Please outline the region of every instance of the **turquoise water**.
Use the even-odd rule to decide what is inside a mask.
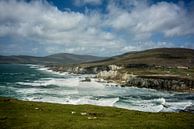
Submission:
[[[66,73],[60,73],[54,72],[49,70],[43,66],[33,65],[27,65],[5,64],[0,64],[0,96],[16,98],[21,100],[38,101],[55,103],[70,104],[88,104],[104,106],[111,106],[134,110],[154,112],[164,111],[165,112],[175,112],[180,110],[184,110],[185,108],[194,104],[194,94],[188,93],[181,93],[160,91],[142,88],[143,89],[132,87],[116,87],[115,84],[106,83],[98,82],[95,78],[90,82],[83,82],[84,78],[88,76],[91,77],[95,75],[74,75]]]
[[[0,95],[3,96],[9,97],[20,98],[21,95],[16,92],[16,89],[24,88],[28,88],[31,86],[27,87],[26,86],[17,84],[17,82],[32,82],[41,78],[46,78],[54,76],[52,74],[50,75],[46,73],[30,68],[29,67],[28,65],[24,65],[6,64],[0,64]]]

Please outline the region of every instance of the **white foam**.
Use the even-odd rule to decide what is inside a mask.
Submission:
[[[38,65],[28,64],[25,66],[28,66],[33,69],[35,69],[49,73],[54,74],[60,75],[63,76],[68,75],[68,72],[57,72],[50,69],[48,68],[50,67],[46,67],[42,65]]]
[[[106,106],[113,106],[115,102],[116,103],[119,99],[120,98],[107,98],[95,99],[91,99],[91,97],[84,97],[74,100],[73,99],[68,101],[72,104],[89,104],[93,105]]]
[[[98,100],[100,101],[100,105],[105,106],[114,106],[114,105],[118,100],[119,102],[119,98],[117,97],[118,98],[114,98],[102,99]]]
[[[64,73],[55,72],[43,66],[35,65],[30,65],[30,67],[42,71],[54,74],[61,75],[63,76],[55,76],[51,78],[44,78],[31,82],[18,82],[15,84],[23,85],[27,87],[18,88],[14,89],[23,99],[33,101],[38,101],[55,103],[70,104],[89,104],[103,106],[113,106],[126,109],[143,111],[150,112],[173,112],[179,110],[184,110],[186,107],[191,105],[194,102],[190,100],[180,100],[179,99],[177,103],[176,95],[178,93],[172,92],[174,93],[165,92],[143,88],[129,87],[116,87],[117,84],[113,83],[108,83],[102,80],[99,83],[98,79],[91,78],[95,75],[72,75]],[[81,81],[87,77],[90,77],[92,81],[88,82]],[[50,85],[55,85],[52,87],[44,88]],[[168,99],[166,101],[165,98],[169,98],[171,101],[170,103]],[[39,87],[44,85],[45,87]],[[119,95],[121,99],[119,101]],[[155,97],[157,99],[151,99]],[[174,99],[176,102],[173,102]]]
[[[26,64],[26,66],[30,66],[28,67],[35,69],[42,67],[44,66],[31,64]]]
[[[180,101],[178,102],[166,102],[165,105],[166,108],[163,109],[164,112],[174,112],[178,110],[183,110],[187,108],[185,107],[188,107],[192,105],[192,102],[190,101]]]
[[[86,87],[89,88],[94,88],[92,89],[100,88],[101,89],[105,87],[105,85],[101,83],[93,81],[92,79],[91,82],[84,82],[80,81],[79,83],[79,87],[86,88]]]
[[[124,102],[116,104],[116,107],[124,108],[126,109],[135,110],[149,112],[158,112],[162,111],[164,107],[163,108],[163,104],[165,104],[165,99],[163,98],[158,98],[160,99],[146,100],[139,100],[135,99],[129,100],[130,104],[128,103],[122,103]]]
[[[76,95],[80,92],[75,89],[62,90],[56,89],[45,89],[29,88],[21,88],[23,89],[19,88],[21,89],[16,89],[15,91],[20,94],[23,94],[24,96],[28,95],[26,96],[35,96],[33,95],[37,96],[34,94],[38,94],[42,96],[43,97],[47,97],[45,98],[49,97],[46,95],[54,95],[58,96],[63,97],[67,95]]]
[[[61,76],[68,75],[68,72],[60,72],[54,71],[50,69],[47,67],[42,67],[38,68],[38,70],[47,72],[52,74],[63,75]]]
[[[47,79],[35,81],[33,82],[18,82],[15,84],[30,86],[46,86],[50,85],[63,86],[68,86],[66,87],[71,86],[69,87],[74,86],[79,86],[79,79],[77,78],[70,78],[66,79],[60,78],[56,78],[48,79],[47,77]]]
[[[23,98],[23,99],[31,101],[35,101],[48,102],[55,103],[70,104],[78,105],[87,104],[93,105],[104,106],[114,106],[114,104],[120,99],[118,98],[106,98],[96,99],[92,99],[92,97],[90,96],[86,96],[77,98],[67,97],[62,98],[47,96],[49,97],[41,97],[39,98],[35,97],[31,97]]]

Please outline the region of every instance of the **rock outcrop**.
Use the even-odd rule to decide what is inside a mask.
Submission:
[[[124,85],[128,82],[129,78],[132,78],[136,76],[136,75],[125,73],[121,73],[116,70],[112,70],[108,71],[103,71],[99,72],[96,76],[97,78],[101,78],[105,80],[109,80],[110,82],[110,80],[114,82],[116,82],[120,84]]]
[[[96,74],[102,71],[109,71],[113,70],[113,71],[121,69],[123,67],[116,66],[116,65],[100,66],[87,66],[89,67],[85,66],[80,66],[74,65],[76,66],[55,66],[49,67],[50,69],[55,71],[62,72],[66,72],[78,74]]]
[[[194,81],[192,80],[178,77],[174,77],[168,76],[170,77],[155,76],[147,77],[149,76],[142,77],[144,76],[138,77],[139,76],[132,78],[130,78],[126,84],[127,86],[131,86],[142,87],[155,89],[164,90],[182,91],[193,91],[194,89]]]
[[[133,86],[143,88],[148,88],[162,90],[182,91],[194,91],[194,80],[183,78],[182,78],[175,76],[139,76],[131,74],[125,73],[122,74],[115,70],[116,71],[110,70],[112,71],[102,71],[97,74],[98,79],[99,78],[103,78],[103,79],[116,82],[122,85],[123,86]]]
[[[102,66],[91,66],[87,67],[87,66],[82,67],[84,66],[57,67],[51,67],[52,70],[56,71],[73,73],[78,74],[96,74],[96,77],[99,78],[103,79],[108,81],[115,82],[122,85],[123,86],[132,86],[144,88],[149,88],[163,90],[183,91],[189,91],[194,92],[194,80],[186,78],[182,78],[178,76],[167,76],[163,75],[141,76],[130,74],[126,72],[120,72],[120,69],[124,68],[116,65],[107,65],[109,66],[104,65]]]

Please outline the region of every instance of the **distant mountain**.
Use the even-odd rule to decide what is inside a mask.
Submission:
[[[93,65],[101,65],[116,64],[121,65],[138,64],[142,64],[153,65],[173,67],[174,66],[181,66],[194,67],[194,51],[193,49],[179,48],[157,48],[155,49],[151,49],[142,51],[138,51],[126,53],[122,55],[116,56],[99,61],[95,61],[91,63],[88,64]]]
[[[108,58],[103,57],[99,57],[88,55],[78,55],[74,54],[62,53],[51,55],[43,57],[25,56],[0,56],[0,63],[15,63],[34,64],[80,64],[80,63],[89,65],[93,66],[98,65],[104,65],[115,64],[120,65],[139,64],[156,65],[163,66],[167,66],[171,67],[176,66],[183,66],[194,67],[194,51],[193,49],[179,48],[157,48],[155,49],[151,49],[142,51],[138,51],[130,52],[120,55]]]
[[[86,62],[95,61],[101,60],[106,58],[104,57],[100,57],[88,55],[80,55],[64,53],[58,53],[60,54],[56,54],[43,57],[27,56],[0,56],[0,63],[11,63],[28,64],[74,64]]]

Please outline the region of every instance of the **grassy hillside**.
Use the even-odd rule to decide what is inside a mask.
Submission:
[[[57,63],[57,61],[62,63],[63,62],[73,64],[71,63],[76,63],[87,62],[100,60],[105,59],[104,57],[100,57],[89,55],[80,55],[65,53],[58,53],[60,54],[55,54],[48,56],[47,56],[43,58],[48,59],[52,61],[56,61]]]
[[[102,107],[87,105],[65,105],[44,103],[30,102],[21,101],[10,99],[0,98],[0,125],[1,129],[61,129],[194,129],[194,114],[186,113],[150,113],[134,111],[108,107]]]
[[[78,55],[65,53],[61,53],[48,56],[44,57],[23,56],[0,56],[0,63],[22,63],[41,64],[76,64],[83,63],[82,65],[92,66],[101,65],[116,64],[121,65],[136,64],[140,64],[155,65],[172,67],[177,66],[181,66],[194,67],[194,50],[192,49],[178,48],[159,48],[157,49],[153,49],[142,51],[132,52],[126,53],[122,55],[116,56],[110,58],[106,58],[87,55]],[[83,62],[93,62],[91,63],[85,63]]]
[[[60,54],[56,54],[48,56],[42,57],[26,56],[0,56],[0,63],[14,63],[31,64],[73,64],[85,62],[94,61],[105,59],[106,58],[101,57],[86,55],[79,55],[64,53],[58,53]]]
[[[122,65],[135,64],[142,64],[153,65],[166,66],[170,67],[181,66],[194,67],[194,51],[193,49],[177,48],[158,48],[156,49],[152,49],[143,51],[133,52],[126,53],[122,55],[116,56],[106,59],[102,61],[97,61],[86,65],[97,65],[114,64]]]

